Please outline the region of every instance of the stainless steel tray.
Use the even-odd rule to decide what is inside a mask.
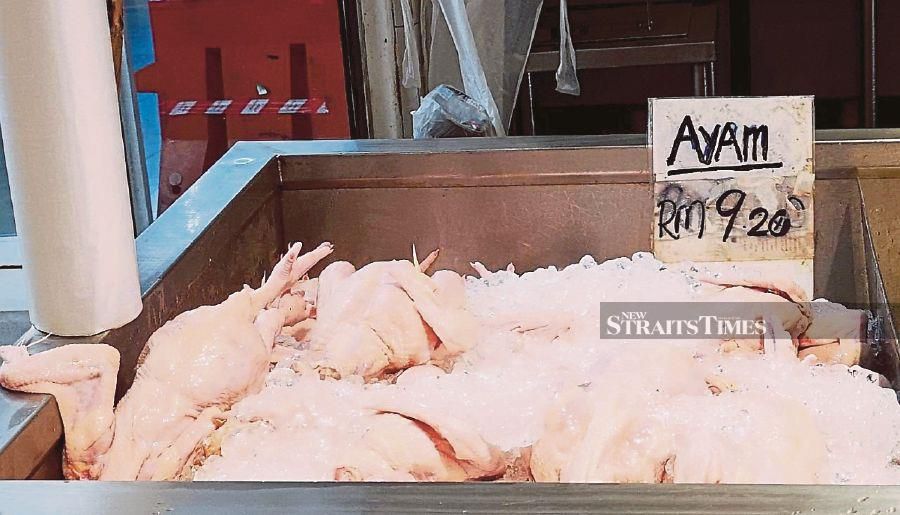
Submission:
[[[143,344],[154,330],[181,311],[220,301],[246,283],[257,282],[290,241],[314,244],[327,239],[337,244],[333,258],[359,262],[408,257],[413,241],[419,249],[442,248],[437,266],[468,272],[468,262],[475,257],[490,267],[500,267],[512,260],[519,270],[572,263],[588,252],[600,260],[650,249],[651,188],[644,137],[547,137],[418,141],[240,142],[136,240],[145,308],[138,319],[122,328],[91,338],[47,338],[35,346],[45,348],[76,342],[106,342],[120,350],[122,358],[117,394],[121,396],[130,386]],[[863,185],[882,184],[900,177],[889,168],[900,161],[900,131],[819,132],[816,148],[816,295],[847,304],[872,307],[884,323],[883,342],[863,360],[895,381],[900,370],[892,315],[878,255],[878,239],[870,236],[892,217],[882,211],[873,223]],[[0,391],[0,470],[3,478],[58,478],[62,427],[53,397]],[[44,336],[32,331],[17,343],[26,345]],[[880,209],[900,209],[894,201],[879,199]]]

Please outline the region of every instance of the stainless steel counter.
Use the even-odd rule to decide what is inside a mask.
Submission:
[[[49,337],[35,345],[40,349],[76,342],[106,342],[120,349],[122,360],[117,393],[120,397],[129,387],[144,344],[150,333],[179,312],[219,301],[246,282],[258,282],[290,240],[313,245],[327,238],[336,244],[335,258],[359,262],[408,256],[410,242],[421,249],[442,248],[438,266],[466,272],[473,257],[493,268],[514,260],[519,270],[573,262],[588,252],[600,260],[650,249],[651,190],[644,137],[549,137],[415,141],[360,141],[239,143],[136,240],[145,311],[127,326],[88,339]],[[816,294],[839,302],[876,308],[886,317],[889,295],[882,276],[896,277],[898,270],[879,268],[878,225],[896,220],[900,205],[900,175],[892,168],[900,164],[900,131],[818,132],[816,150]],[[0,478],[58,478],[61,423],[52,397],[0,391]],[[866,357],[874,367],[897,367],[893,325],[888,323],[888,344],[880,355]],[[869,195],[859,193],[863,182],[878,191],[898,192],[878,197],[878,217],[867,216]],[[534,499],[559,493],[519,494],[521,487],[502,486],[512,499]],[[297,487],[290,495],[315,498],[326,494],[314,487]],[[582,491],[594,500],[628,489]],[[18,342],[24,345],[44,337],[31,331]],[[327,492],[373,492],[374,485]],[[420,487],[397,487],[396,492],[418,492]],[[272,494],[266,487],[258,487],[261,500]],[[561,488],[530,492],[582,492]],[[172,486],[167,492],[184,492],[185,486]],[[115,485],[124,492],[141,486]],[[211,486],[196,487],[208,492],[222,492]],[[451,490],[433,490],[437,499]],[[885,372],[894,379],[899,374],[893,369]],[[486,490],[496,485],[469,486]]]

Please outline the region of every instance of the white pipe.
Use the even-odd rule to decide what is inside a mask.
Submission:
[[[141,304],[128,185],[105,0],[0,0],[0,121],[18,233],[21,239],[25,273],[31,294],[31,321],[41,331],[67,336],[91,335],[126,324],[140,314]]]

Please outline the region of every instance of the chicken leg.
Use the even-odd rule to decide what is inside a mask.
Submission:
[[[64,451],[65,475],[70,478],[94,478],[99,474],[98,459],[109,449],[115,428],[113,409],[116,379],[119,366],[119,352],[114,348],[106,345],[72,344],[30,356],[25,347],[17,346],[0,347],[0,358],[4,359],[0,370],[0,386],[12,390],[34,393],[53,394],[59,407],[66,437]]]
[[[216,409],[227,409],[238,400],[262,387],[275,337],[289,318],[296,316],[296,303],[282,302],[279,307],[265,308],[287,291],[313,266],[332,251],[331,244],[326,243],[304,255],[300,255],[301,244],[294,244],[259,289],[244,288],[216,306],[205,306],[180,314],[151,335],[145,348],[145,358],[137,370],[134,384],[113,412],[113,406],[119,354],[113,347],[104,344],[92,345],[73,344],[30,356],[24,348],[3,348],[4,365],[0,369],[0,385],[13,390],[54,394],[59,405],[66,433],[65,472],[67,477],[130,480],[138,478],[170,479],[190,454],[189,444],[202,438],[204,423]]]

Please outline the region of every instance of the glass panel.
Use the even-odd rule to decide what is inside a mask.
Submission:
[[[16,234],[14,217],[11,198],[8,177],[5,162],[5,157],[3,149],[2,138],[0,138],[0,237],[7,236],[12,236]]]
[[[153,213],[153,217],[157,217],[158,190],[159,182],[160,136],[160,126],[158,106],[158,95],[153,92],[137,92],[141,131],[144,146],[145,168],[147,173]],[[150,25],[149,7],[147,0],[127,0],[125,6],[126,37],[132,69],[135,73],[153,63],[154,57],[153,38]]]

